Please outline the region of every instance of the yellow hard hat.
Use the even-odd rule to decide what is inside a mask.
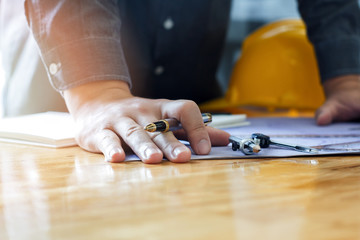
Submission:
[[[259,29],[247,37],[243,44],[241,56],[234,66],[230,81],[228,90],[225,96],[226,102],[232,106],[254,106],[265,107],[269,109],[281,108],[302,109],[307,109],[312,110],[317,108],[324,102],[324,94],[321,86],[319,73],[313,47],[306,37],[306,29],[304,23],[298,19],[288,19],[271,23]]]

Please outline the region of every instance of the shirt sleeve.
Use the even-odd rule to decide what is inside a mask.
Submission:
[[[315,51],[317,58],[322,82],[334,77],[350,74],[360,74],[360,13],[358,0],[298,0],[299,11],[306,24],[308,37],[314,46]]]
[[[121,24],[119,10],[116,1],[76,0],[61,0],[57,1],[39,0],[25,0],[25,8],[27,20],[39,47],[42,59],[53,87],[60,92],[76,86],[93,81],[112,80],[120,80],[125,81],[131,84],[130,76],[121,44],[120,35]]]

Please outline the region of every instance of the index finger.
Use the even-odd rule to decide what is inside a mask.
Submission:
[[[162,111],[164,116],[171,118],[175,118],[180,121],[183,128],[187,136],[191,146],[195,153],[201,155],[205,155],[209,153],[211,149],[211,144],[208,132],[205,128],[205,125],[199,108],[195,102],[188,100],[179,100],[173,101],[167,103],[162,106]]]

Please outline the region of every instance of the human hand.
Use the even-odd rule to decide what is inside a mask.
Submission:
[[[323,85],[326,97],[325,103],[317,110],[315,117],[318,125],[327,125],[334,122],[354,120],[360,118],[360,75],[347,75],[327,80]]]
[[[173,162],[188,162],[191,157],[191,152],[187,147],[178,141],[178,139],[188,140],[196,154],[209,154],[211,145],[228,145],[229,134],[220,130],[204,126],[199,108],[194,102],[187,100],[172,101],[164,99],[147,99],[132,96],[127,83],[120,81],[102,81],[85,84],[71,89],[64,92],[64,97],[69,110],[77,124],[78,131],[76,135],[76,139],[80,147],[92,152],[102,152],[107,160],[114,162],[120,162],[125,160],[125,150],[129,148],[145,163],[160,163],[164,157]],[[182,123],[183,129],[175,132],[157,133],[149,133],[142,129],[146,124],[165,118],[176,118]]]

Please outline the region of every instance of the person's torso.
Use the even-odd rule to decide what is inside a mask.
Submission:
[[[219,96],[220,92],[215,76],[222,51],[229,19],[231,0],[186,0],[178,1],[156,0],[118,0],[122,21],[122,42],[134,87],[133,94],[147,97],[176,99],[183,98],[190,99],[200,102]]]

